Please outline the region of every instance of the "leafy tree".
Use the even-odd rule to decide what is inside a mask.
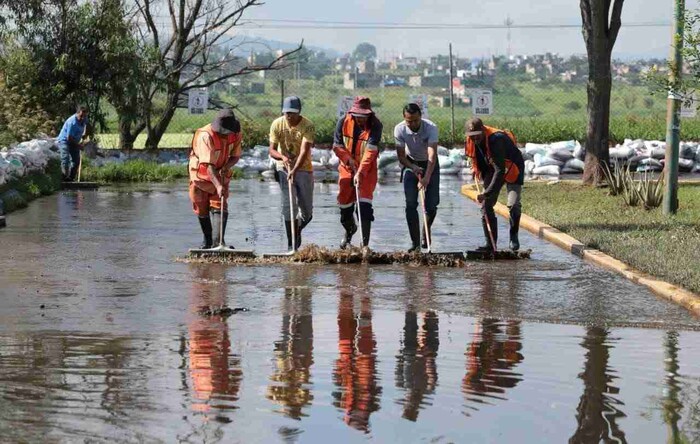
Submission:
[[[366,42],[358,44],[352,54],[352,58],[356,61],[364,61],[368,60],[375,59],[377,55],[376,48],[375,46]]]
[[[263,4],[257,0],[139,0],[135,0],[142,46],[150,49],[147,53],[156,58],[152,63],[146,63],[148,69],[139,77],[140,115],[131,121],[135,130],[143,126],[147,133],[146,148],[156,149],[174,115],[181,96],[195,88],[205,88],[231,78],[256,72],[284,68],[286,59],[301,49],[301,45],[295,49],[281,54],[266,64],[250,64],[235,54],[236,46],[230,35],[248,10]],[[165,11],[166,15],[158,15],[158,11]]]

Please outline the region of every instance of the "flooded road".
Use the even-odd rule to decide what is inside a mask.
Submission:
[[[700,321],[683,309],[656,297],[644,288],[591,265],[524,232],[520,243],[533,250],[532,261],[471,263],[462,269],[389,266],[225,265],[177,263],[173,259],[199,243],[201,235],[187,197],[186,183],[109,188],[96,192],[66,192],[35,201],[29,208],[12,214],[0,238],[0,441],[89,442],[348,442],[522,442],[524,435],[532,442],[645,442],[700,441]],[[248,180],[235,182],[227,240],[238,248],[254,248],[258,253],[286,249],[280,213],[278,184]],[[459,183],[442,179],[441,203],[434,229],[435,251],[471,248],[483,242],[477,206],[459,194]],[[397,182],[378,187],[371,247],[379,251],[404,250],[409,244],[403,213],[403,194]],[[342,238],[332,185],[316,184],[314,220],[304,232],[304,241],[335,247]],[[199,316],[200,307],[224,305],[250,309],[227,318]],[[507,239],[506,225],[500,220],[500,239]]]

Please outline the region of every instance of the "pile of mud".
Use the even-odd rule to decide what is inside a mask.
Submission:
[[[188,256],[175,259],[179,262],[195,263],[250,264],[275,264],[292,263],[315,264],[373,264],[392,265],[399,264],[417,266],[463,267],[466,263],[474,260],[511,259],[526,259],[530,257],[531,250],[517,252],[505,251],[498,251],[495,256],[488,254],[477,255],[464,253],[430,253],[384,252],[376,252],[355,247],[344,250],[332,250],[312,244],[310,244],[297,251],[294,255],[266,257],[256,256],[210,256],[206,257]]]

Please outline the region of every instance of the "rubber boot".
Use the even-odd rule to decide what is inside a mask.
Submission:
[[[360,202],[360,212],[362,216],[361,224],[362,224],[363,237],[362,242],[364,247],[368,247],[370,239],[372,221],[374,220],[373,209],[372,204],[367,202]]]
[[[510,242],[509,246],[512,251],[519,251],[520,245],[518,235],[521,216],[521,208],[519,204],[515,206],[510,208]]]
[[[406,218],[410,237],[411,241],[411,247],[408,251],[409,253],[414,252],[420,252],[420,223],[418,218],[418,214],[414,211],[409,216],[409,212],[407,209],[406,214]]]
[[[286,220],[284,221],[288,244],[288,251],[292,251],[292,239],[291,222]]]
[[[341,214],[340,221],[345,230],[345,233],[340,245],[340,249],[344,249],[349,246],[353,236],[357,230],[357,226],[354,217],[354,205],[347,208],[341,208],[340,212]]]
[[[301,225],[298,219],[294,220],[295,226],[295,249],[299,249],[301,245],[302,240],[301,233],[302,230]]]
[[[434,213],[428,213],[427,218],[428,230],[428,234],[431,246],[432,246],[432,233],[431,228],[436,216],[436,212],[432,212]],[[428,239],[426,239],[425,232],[425,228],[421,233],[422,242],[421,243],[422,248],[427,249],[428,247]]]
[[[489,227],[487,224],[486,213],[482,217],[482,226],[484,234],[486,240],[486,244],[477,248],[478,251],[486,251],[491,252],[495,249],[491,242],[491,237],[489,233]],[[489,222],[494,243],[497,243],[497,235],[498,237],[495,213],[493,219],[489,218]]]
[[[368,219],[363,219],[361,222],[362,226],[362,230],[363,238],[362,242],[364,247],[368,247],[368,246],[370,239],[372,221]]]
[[[205,217],[198,217],[198,218],[203,235],[204,240],[200,248],[203,249],[207,249],[212,248],[212,225],[211,220],[209,216]]]
[[[223,230],[224,238],[220,243],[219,238],[219,234],[221,219],[221,212],[217,210],[212,211],[211,217],[211,221],[213,232],[213,246],[226,245],[225,240],[225,234],[227,226],[228,212],[223,212]]]

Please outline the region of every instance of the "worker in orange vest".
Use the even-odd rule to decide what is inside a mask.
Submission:
[[[363,238],[362,245],[367,248],[370,239],[371,223],[374,219],[372,203],[374,190],[377,183],[377,169],[378,147],[381,137],[383,126],[371,108],[371,103],[368,97],[358,96],[345,116],[338,121],[334,136],[333,150],[339,159],[339,191],[337,199],[341,214],[340,221],[345,230],[345,234],[340,246],[342,250],[350,244],[353,234],[358,230],[353,214],[355,210],[355,201],[359,200]],[[355,187],[359,188],[359,199],[357,199]]]
[[[225,233],[228,216],[228,202],[229,186],[232,174],[231,168],[239,161],[241,154],[241,143],[242,139],[239,122],[231,109],[225,109],[220,111],[212,122],[196,131],[193,138],[189,159],[189,174],[190,178],[189,193],[193,206],[194,213],[198,216],[204,239],[202,248],[209,248],[220,243],[224,244],[223,239],[219,240],[217,227],[217,239],[212,238],[213,225],[218,227],[221,222]],[[226,197],[226,203],[222,209],[221,197]]]
[[[497,241],[497,221],[494,210],[501,188],[506,184],[507,194],[507,203],[510,213],[510,248],[516,252],[520,247],[518,235],[521,213],[521,196],[524,177],[524,159],[516,144],[514,135],[508,131],[485,126],[480,118],[475,117],[467,121],[466,128],[466,143],[465,148],[466,154],[471,160],[472,167],[476,180],[483,180],[484,190],[477,198],[478,202],[482,203],[482,224],[486,240],[486,245],[478,248],[489,252],[495,249],[489,234],[490,228],[494,245]]]

